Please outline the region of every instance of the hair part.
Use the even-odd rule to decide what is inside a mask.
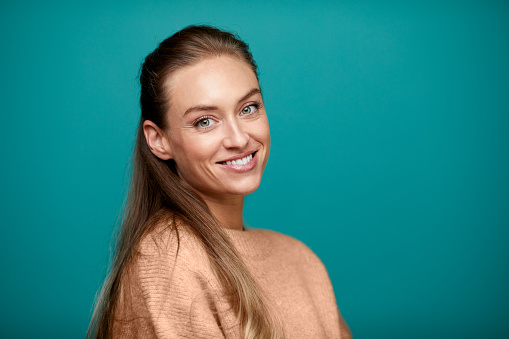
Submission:
[[[116,244],[116,248],[112,266],[98,297],[87,335],[88,338],[110,338],[115,308],[119,297],[122,278],[124,273],[136,254],[136,248],[143,236],[150,232],[167,215],[168,211],[182,219],[203,245],[210,261],[211,267],[227,295],[231,306],[237,317],[244,338],[283,338],[282,328],[275,317],[271,316],[258,285],[240,257],[231,241],[205,203],[198,195],[188,188],[186,182],[178,176],[174,160],[161,160],[153,154],[149,148],[143,132],[143,124],[145,120],[150,120],[163,129],[167,127],[166,113],[170,105],[167,86],[173,74],[181,68],[190,66],[208,58],[226,55],[237,57],[249,64],[258,79],[257,67],[247,45],[233,34],[208,26],[189,26],[163,41],[156,49],[145,58],[140,75],[141,93],[140,97],[141,115],[132,160],[133,172],[120,229]],[[168,227],[176,227],[173,221]]]

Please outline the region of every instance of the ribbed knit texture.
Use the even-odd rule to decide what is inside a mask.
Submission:
[[[164,226],[159,226],[141,241],[139,251],[123,279],[120,298],[117,305],[113,327],[114,338],[241,338],[239,327],[225,297],[221,295],[221,288],[211,269],[207,255],[196,237],[179,227],[179,243],[175,232]],[[259,285],[269,308],[281,320],[286,338],[351,338],[348,327],[339,313],[331,283],[325,268],[319,258],[303,243],[291,237],[273,231],[251,229],[244,231],[226,230],[245,263]]]

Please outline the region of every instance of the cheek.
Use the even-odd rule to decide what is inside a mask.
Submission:
[[[189,143],[184,147],[183,147],[179,153],[178,158],[175,159],[178,165],[179,161],[183,165],[192,167],[197,165],[198,163],[206,158],[206,154],[203,148],[198,145]]]
[[[264,143],[266,147],[270,147],[270,131],[268,121],[266,118],[259,120],[256,126],[253,126],[253,130],[252,128],[253,133],[260,142]]]
[[[204,162],[212,161],[217,149],[215,140],[203,135],[193,135],[188,138],[183,139],[175,153],[175,160],[180,167],[186,166],[192,168],[190,169],[197,168]]]

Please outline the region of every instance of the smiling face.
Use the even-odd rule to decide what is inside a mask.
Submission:
[[[168,157],[174,159],[179,174],[202,198],[230,195],[244,195],[254,192],[258,187],[269,155],[270,141],[269,127],[257,78],[250,66],[246,62],[231,56],[221,56],[203,60],[194,65],[183,68],[174,73],[166,85],[170,106],[167,116],[168,129],[163,131]]]

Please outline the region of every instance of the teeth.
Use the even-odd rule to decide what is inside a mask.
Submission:
[[[253,154],[251,154],[241,159],[234,160],[230,161],[226,161],[226,165],[245,165],[251,161],[253,157]]]

